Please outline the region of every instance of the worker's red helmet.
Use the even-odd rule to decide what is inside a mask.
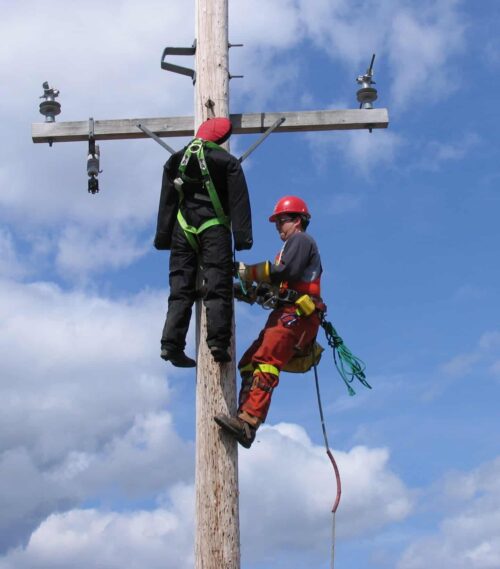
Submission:
[[[304,200],[298,197],[294,196],[285,196],[278,201],[275,206],[272,214],[269,218],[269,222],[275,222],[276,218],[278,215],[287,213],[300,215],[304,217],[308,220],[311,218],[307,205]]]
[[[220,117],[209,119],[201,124],[196,133],[196,138],[200,138],[204,140],[210,141],[221,144],[227,140],[231,134],[232,130],[232,126],[231,122],[228,118]]]

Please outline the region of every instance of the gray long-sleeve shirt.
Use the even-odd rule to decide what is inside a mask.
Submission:
[[[314,239],[308,234],[304,232],[297,232],[287,239],[283,247],[279,256],[279,263],[271,265],[271,272],[270,276],[272,284],[278,284],[284,281],[288,282],[292,286],[294,282],[310,283],[320,278],[322,271],[321,261],[318,248]]]

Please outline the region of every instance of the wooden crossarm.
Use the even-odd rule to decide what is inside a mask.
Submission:
[[[330,110],[237,114],[230,115],[234,134],[245,134],[262,133],[281,117],[285,118],[284,123],[273,132],[295,132],[386,128],[389,122],[387,109],[379,108],[377,109],[367,109]],[[140,123],[160,137],[173,137],[194,136],[194,120],[192,116],[182,117],[148,118],[104,120],[94,120],[95,140],[109,140],[147,138],[146,134],[136,126]],[[89,121],[72,121],[72,122],[32,123],[32,138],[34,143],[88,141]]]

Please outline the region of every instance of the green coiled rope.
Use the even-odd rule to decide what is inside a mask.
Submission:
[[[327,321],[323,316],[321,320],[321,325],[324,329],[328,344],[333,350],[333,354],[335,365],[347,388],[350,396],[352,396],[356,393],[351,384],[352,384],[355,378],[363,385],[368,388],[372,389],[371,385],[366,380],[365,372],[366,366],[362,360],[353,355],[335,329],[332,323]]]

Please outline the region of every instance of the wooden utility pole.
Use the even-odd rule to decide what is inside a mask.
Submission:
[[[229,114],[228,21],[228,0],[196,0],[196,47],[195,54],[196,74],[194,108],[194,117],[174,117],[79,121],[56,123],[53,116],[44,123],[33,123],[32,138],[34,143],[89,141],[89,128],[94,141],[123,139],[146,138],[148,130],[160,137],[191,136],[205,119],[215,116],[229,116],[233,125],[233,134],[263,133],[278,121],[280,125],[274,132],[295,132],[385,128],[389,125],[387,109],[373,109],[370,101],[374,100],[371,85],[371,72],[373,60],[367,73],[357,79],[362,87],[358,93],[360,109],[280,112],[270,113]],[[238,489],[237,443],[225,434],[221,433],[213,420],[214,415],[222,412],[232,415],[236,409],[234,326],[231,350],[233,362],[221,365],[215,363],[206,344],[206,312],[199,302],[197,308],[196,467],[196,514],[195,569],[240,569],[240,551]],[[50,98],[45,104],[49,110],[59,106]],[[190,49],[180,48],[185,52]]]
[[[239,509],[238,500],[238,465],[237,442],[220,431],[212,418],[221,411],[231,416],[236,410],[235,354],[234,341],[231,346],[232,362],[224,365],[215,363],[206,344],[206,309],[198,301],[197,312],[197,341],[198,347],[196,401],[196,514],[195,569],[240,569]],[[228,20],[228,0],[196,0],[196,44],[195,131],[205,119],[215,116],[229,117]]]

